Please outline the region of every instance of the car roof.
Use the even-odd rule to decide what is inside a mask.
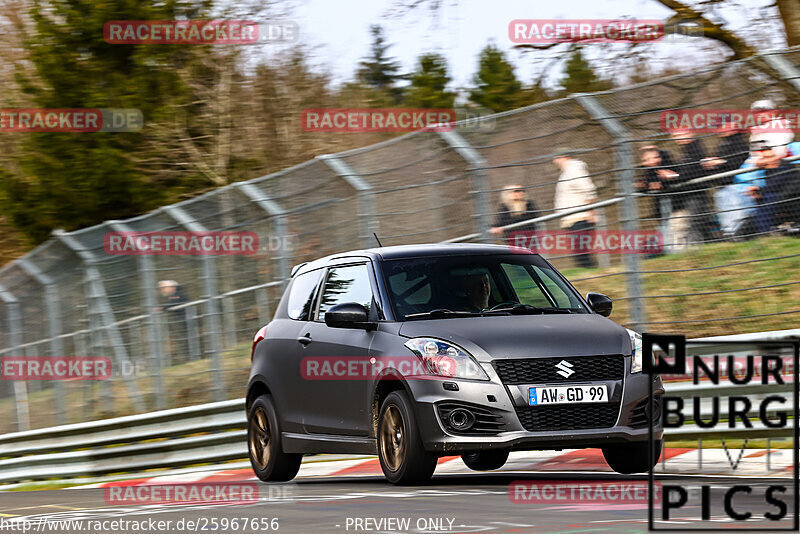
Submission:
[[[379,261],[406,258],[415,258],[429,256],[487,255],[508,253],[512,251],[510,246],[473,243],[436,243],[432,244],[423,244],[377,247],[334,254],[297,266],[293,270],[293,275],[299,273],[323,267],[330,262],[341,258],[354,257],[367,257]],[[514,254],[536,254],[524,249],[514,248]]]

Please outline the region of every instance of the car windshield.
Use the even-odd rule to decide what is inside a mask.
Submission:
[[[398,320],[513,314],[589,313],[574,290],[544,259],[534,255],[505,254],[478,256],[436,256],[382,261],[383,271]]]

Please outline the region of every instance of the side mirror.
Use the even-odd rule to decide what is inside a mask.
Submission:
[[[335,328],[360,328],[369,330],[376,327],[376,323],[368,321],[368,309],[361,304],[352,302],[335,305],[326,311],[324,317],[327,326]]]
[[[598,293],[590,293],[587,294],[586,299],[591,309],[598,314],[605,317],[610,316],[612,311],[612,301],[608,296]]]

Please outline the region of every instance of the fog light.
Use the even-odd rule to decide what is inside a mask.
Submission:
[[[451,412],[448,417],[448,423],[454,430],[463,431],[469,430],[475,423],[475,416],[469,411],[465,409],[459,408]]]

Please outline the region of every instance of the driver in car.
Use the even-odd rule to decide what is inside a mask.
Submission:
[[[476,312],[486,309],[489,305],[490,289],[489,273],[482,273],[465,276],[462,281],[462,289],[465,299],[465,305],[467,311]]]

